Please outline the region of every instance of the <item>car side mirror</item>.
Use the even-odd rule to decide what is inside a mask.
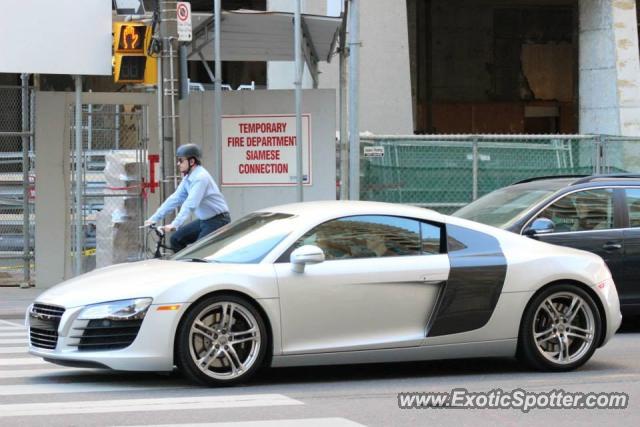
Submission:
[[[523,234],[527,236],[532,237],[540,235],[550,234],[555,231],[555,225],[553,221],[547,218],[536,218],[531,225],[524,230]]]
[[[297,273],[303,273],[306,265],[309,264],[316,264],[325,261],[325,255],[321,248],[314,245],[307,245],[300,247],[293,251],[290,256],[290,261],[292,265],[292,270]]]

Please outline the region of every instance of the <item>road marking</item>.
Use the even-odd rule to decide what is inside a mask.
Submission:
[[[0,370],[0,379],[13,378],[29,378],[45,376],[60,376],[57,374],[61,374],[65,375],[83,373],[88,371],[83,372],[76,369],[60,367],[55,369],[20,369],[4,370]]]
[[[28,353],[28,347],[0,347],[0,354],[10,354],[14,353],[19,354],[24,354]]]
[[[0,358],[0,366],[8,366],[29,365],[43,365],[56,366],[52,364],[43,360],[44,359],[33,357],[21,357],[17,358],[6,359]]]
[[[358,427],[363,425],[344,418],[310,418],[308,419],[297,419],[275,420],[252,421],[216,423],[172,424],[153,425],[139,426],[126,426],[129,427],[171,427],[179,425],[182,427],[335,427]]]
[[[12,322],[10,322],[6,320],[0,319],[0,324],[7,325],[5,326],[18,327],[23,329],[25,328],[24,324]],[[2,328],[1,326],[0,328]]]
[[[13,344],[27,344],[27,340],[24,338],[0,338],[0,345]]]
[[[191,388],[187,386],[166,387],[168,385],[139,385],[135,384],[127,385],[115,385],[107,383],[103,384],[99,383],[66,383],[62,384],[39,384],[17,385],[0,385],[0,396],[25,395],[55,394],[68,393],[94,393],[117,392],[128,392],[144,390],[166,390],[170,388],[174,390]],[[0,404],[0,412],[2,411],[4,406]],[[61,403],[62,407],[65,404]]]
[[[292,405],[303,405],[302,402],[277,394],[264,394],[260,395],[210,396],[170,398],[85,401],[44,403],[10,404],[0,405],[0,418],[5,417],[26,416],[82,414],[134,412],[148,411],[146,412],[185,410],[195,410],[229,408],[279,406]],[[33,388],[38,385],[31,385],[25,388]],[[73,384],[64,384],[65,388]],[[63,390],[59,385],[58,389]]]
[[[5,332],[0,332],[0,338],[13,337],[24,337],[26,342],[28,337],[26,331],[19,331],[15,330],[17,331]]]
[[[12,326],[0,326],[0,332],[19,332],[21,331],[27,333],[26,328],[22,327]]]

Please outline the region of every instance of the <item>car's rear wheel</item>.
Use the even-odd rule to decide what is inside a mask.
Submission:
[[[187,312],[179,328],[176,353],[178,366],[185,376],[196,382],[207,385],[232,385],[245,381],[259,369],[264,359],[267,348],[267,333],[264,320],[256,308],[243,298],[232,295],[214,295],[199,302]]]
[[[549,287],[533,298],[525,310],[520,330],[519,341],[519,357],[526,363],[536,369],[547,371],[566,371],[574,369],[584,364],[593,354],[600,340],[602,329],[600,314],[592,297],[584,290],[576,286],[568,284]]]

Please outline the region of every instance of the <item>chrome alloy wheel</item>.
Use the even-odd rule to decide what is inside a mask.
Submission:
[[[544,299],[539,305],[533,317],[533,337],[537,349],[544,358],[556,364],[567,365],[580,359],[593,347],[596,330],[595,316],[592,307],[582,297],[571,292],[557,292]]]
[[[191,325],[188,338],[190,355],[193,362],[198,369],[207,376],[217,380],[232,380],[245,374],[255,363],[258,357],[262,343],[260,329],[257,321],[253,314],[243,306],[234,302],[222,301],[211,304],[198,313]]]

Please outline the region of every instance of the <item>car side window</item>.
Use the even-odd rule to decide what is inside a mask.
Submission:
[[[406,218],[389,216],[369,215],[365,216],[354,216],[337,219],[319,225],[304,235],[280,258],[278,262],[287,262],[292,251],[303,245],[316,245],[324,251],[326,260],[388,257],[414,255],[420,255],[424,246],[431,250],[431,246],[435,244],[433,235],[421,243],[421,225],[418,221]],[[439,246],[439,228],[438,230],[438,248]],[[431,236],[435,233],[430,230]]]
[[[629,227],[640,228],[640,189],[625,189],[626,195],[628,209],[629,223]]]
[[[442,229],[440,226],[429,223],[421,222],[421,232],[422,250],[423,254],[438,254],[442,252]]]
[[[555,225],[555,232],[568,232],[579,231],[600,230],[613,228],[614,224],[614,216],[613,189],[595,189],[576,192],[568,195],[557,201],[542,212],[537,218],[547,218],[553,221]]]

